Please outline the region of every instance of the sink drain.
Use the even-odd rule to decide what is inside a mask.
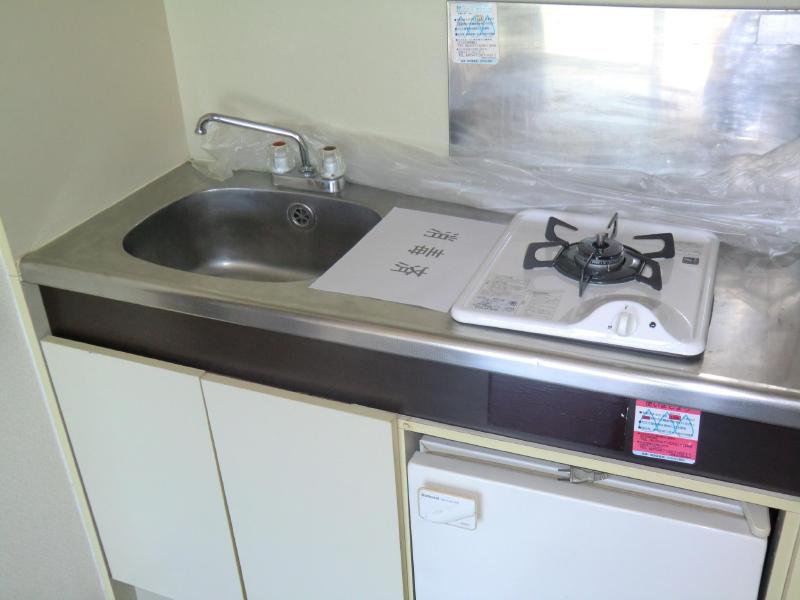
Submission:
[[[302,203],[292,203],[287,210],[287,217],[291,224],[298,228],[305,229],[311,229],[316,223],[316,217],[314,211],[308,206]]]

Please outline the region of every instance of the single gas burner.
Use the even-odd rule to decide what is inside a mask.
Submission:
[[[617,214],[611,220],[597,215],[528,209],[517,214],[451,310],[452,315],[458,322],[489,326],[629,348],[686,356],[696,356],[704,351],[710,321],[719,242],[713,233],[679,226],[625,219],[617,230]]]
[[[523,268],[527,270],[544,267],[553,267],[560,273],[578,282],[578,296],[582,296],[588,284],[617,284],[635,280],[645,284],[656,290],[662,290],[661,267],[655,259],[663,258],[668,259],[675,256],[675,245],[672,233],[663,233],[634,236],[633,240],[662,240],[663,246],[659,251],[643,253],[630,246],[623,244],[616,239],[618,216],[615,212],[604,231],[583,239],[576,243],[570,243],[557,235],[555,227],[559,226],[574,231],[579,231],[577,227],[552,216],[548,219],[545,236],[548,241],[529,244],[523,262]],[[547,248],[559,248],[553,259],[545,260],[537,259],[537,252]]]

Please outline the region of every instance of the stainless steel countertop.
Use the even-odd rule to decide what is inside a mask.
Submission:
[[[283,283],[248,282],[182,272],[142,261],[127,254],[122,247],[123,236],[135,225],[160,208],[188,194],[206,189],[237,187],[273,190],[268,174],[241,172],[222,184],[204,177],[186,163],[42,248],[25,256],[21,263],[23,279],[28,282],[285,333],[374,350],[623,395],[660,401],[800,429],[800,354],[797,349],[800,329],[800,251],[776,259],[722,243],[715,292],[715,301],[706,354],[694,359],[675,358],[456,323],[449,315],[417,307],[309,289],[310,281]],[[341,199],[370,207],[383,215],[395,206],[505,223],[510,216],[350,184]]]

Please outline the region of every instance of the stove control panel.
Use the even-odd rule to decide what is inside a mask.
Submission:
[[[675,344],[678,339],[685,339],[689,333],[687,321],[668,306],[647,306],[639,302],[627,299],[623,300],[608,300],[591,312],[578,322],[570,325],[571,331],[576,331],[583,339],[593,339],[622,346],[637,347],[644,341],[655,349],[667,348]]]

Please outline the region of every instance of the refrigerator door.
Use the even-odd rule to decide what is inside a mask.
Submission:
[[[483,452],[475,460],[459,450],[460,456],[418,451],[410,460],[408,474],[416,600],[676,600],[756,600],[767,540],[753,535],[743,516],[690,504],[586,484],[572,484],[525,469],[522,464],[491,464]],[[425,519],[431,512],[431,495],[468,506],[473,502],[477,518],[473,528],[464,526],[462,519]]]

